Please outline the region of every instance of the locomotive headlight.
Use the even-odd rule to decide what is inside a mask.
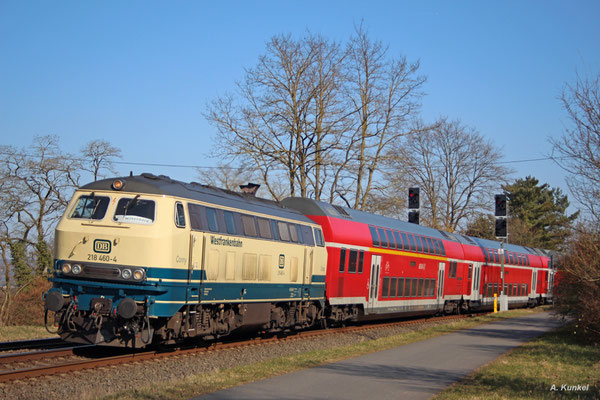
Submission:
[[[144,275],[144,271],[141,269],[137,269],[133,272],[133,276],[134,280],[138,280],[138,281],[143,279]]]
[[[71,264],[67,263],[64,263],[61,268],[62,272],[66,274],[71,272]]]
[[[71,269],[71,272],[74,274],[80,274],[82,270],[82,267],[78,264],[74,264]]]
[[[121,272],[121,274],[122,278],[127,279],[129,279],[130,278],[132,274],[130,269],[123,269]]]

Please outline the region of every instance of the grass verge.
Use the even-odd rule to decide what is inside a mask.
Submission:
[[[458,382],[437,396],[434,400],[491,399],[528,399],[565,398],[600,399],[600,346],[586,345],[578,342],[574,336],[572,327],[566,326],[555,331],[547,333],[515,349],[476,371],[470,376]],[[567,386],[590,385],[586,390],[569,390]]]
[[[444,324],[417,330],[351,345],[309,352],[276,358],[258,363],[235,366],[231,368],[218,370],[181,379],[158,383],[148,386],[103,397],[104,400],[121,399],[129,400],[152,399],[185,399],[207,393],[292,372],[374,352],[388,349],[486,323],[536,312],[544,311],[539,309],[532,310],[524,309],[454,321]]]
[[[0,341],[13,341],[34,339],[43,338],[58,338],[58,335],[48,333],[43,326],[4,326],[0,328]]]

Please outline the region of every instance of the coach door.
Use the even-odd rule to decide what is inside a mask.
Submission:
[[[200,285],[202,281],[204,272],[202,268],[204,240],[204,236],[199,232],[192,231],[190,238],[190,254],[187,278],[188,287],[186,295],[186,301],[195,302],[199,301]]]
[[[538,271],[536,270],[534,270],[532,274],[531,289],[531,296],[529,297],[536,297],[537,281],[537,277]]]
[[[381,256],[372,255],[371,260],[371,271],[369,289],[369,300],[368,307],[373,313],[375,304],[378,297],[380,268],[381,262]]]
[[[473,273],[471,286],[471,295],[470,300],[473,301],[479,301],[481,298],[480,294],[481,268],[481,263],[473,263]]]
[[[312,277],[312,273],[314,261],[314,250],[311,248],[305,248],[304,251],[303,277],[303,292],[302,296],[304,300],[310,298],[310,286]]]
[[[439,265],[438,278],[438,285],[437,296],[438,304],[443,306],[444,302],[443,298],[444,294],[444,283],[445,267],[445,263],[440,261]]]

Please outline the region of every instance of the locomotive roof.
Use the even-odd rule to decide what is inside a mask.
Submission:
[[[467,245],[472,245],[484,248],[498,249],[502,246],[500,242],[468,236],[456,233],[451,233],[391,218],[365,212],[310,199],[294,197],[282,200],[282,203],[288,207],[296,209],[307,215],[324,216],[349,220],[370,225],[394,229],[439,239],[456,242]],[[509,251],[531,254],[550,257],[549,251],[505,243],[504,248]]]
[[[187,183],[175,180],[163,175],[157,176],[146,172],[141,175],[107,179],[101,180],[84,185],[80,189],[89,190],[97,190],[114,191],[111,184],[118,179],[123,181],[124,185],[121,192],[165,195],[190,199],[223,206],[295,220],[306,223],[314,224],[314,222],[295,209],[289,209],[274,201],[260,198],[250,195],[205,185],[195,182]]]

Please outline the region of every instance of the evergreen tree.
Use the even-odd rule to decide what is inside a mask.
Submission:
[[[53,258],[52,253],[47,243],[44,239],[40,237],[37,242],[35,247],[36,249],[36,255],[37,267],[36,274],[41,275],[50,271],[53,262]]]
[[[466,229],[463,233],[468,236],[471,236],[484,239],[495,240],[495,220],[492,214],[485,214],[481,213],[472,221],[468,224]]]
[[[18,288],[21,287],[30,282],[33,277],[33,271],[28,262],[27,257],[27,244],[23,239],[18,239],[10,242],[11,263],[12,265],[14,278]]]
[[[522,245],[553,250],[557,250],[561,248],[570,233],[571,224],[579,216],[579,211],[567,216],[566,212],[569,205],[568,197],[558,188],[552,188],[547,184],[541,184],[533,177],[529,176],[523,179],[518,179],[512,184],[502,186],[509,200],[509,242]]]

